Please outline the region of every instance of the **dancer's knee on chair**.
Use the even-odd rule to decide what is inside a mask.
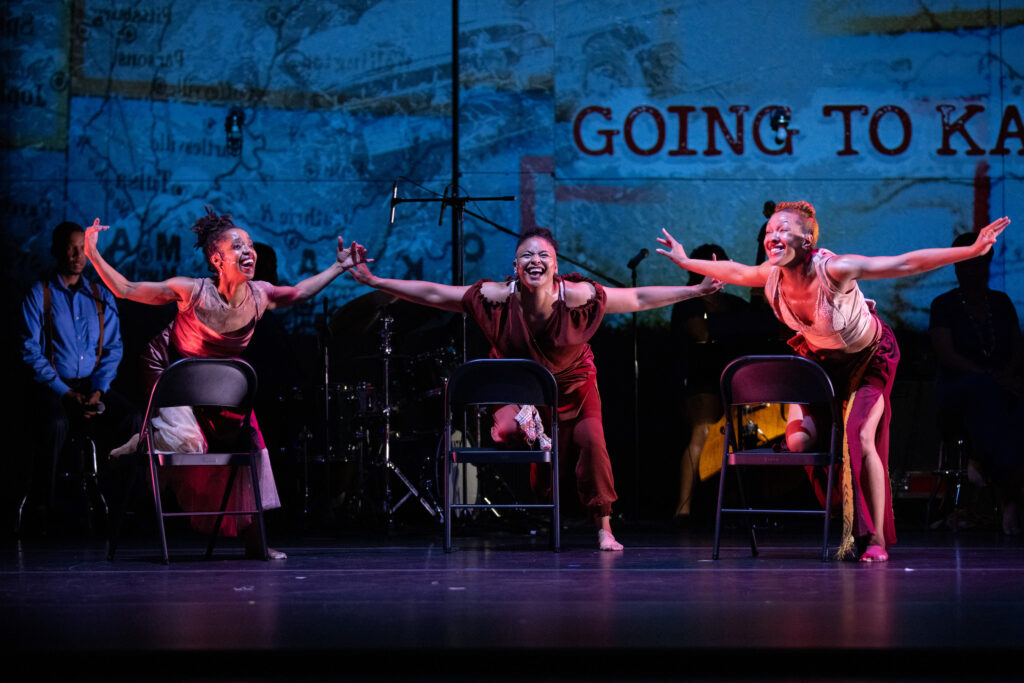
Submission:
[[[493,423],[491,429],[491,436],[495,443],[502,444],[515,443],[522,439],[519,426],[515,419],[521,407],[517,405],[505,405],[494,411],[492,415]]]
[[[787,449],[793,452],[806,452],[815,447],[817,439],[817,432],[815,420],[805,405],[793,404],[788,407],[785,435]]]

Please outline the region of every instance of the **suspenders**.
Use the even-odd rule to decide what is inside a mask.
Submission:
[[[55,331],[52,308],[51,293],[49,282],[44,279],[43,284],[44,333],[45,356],[55,368],[55,360],[53,342]],[[96,354],[96,361],[93,371],[99,366],[102,355],[104,338],[104,322],[105,304],[101,297],[99,286],[94,282],[90,282],[93,298],[96,304],[99,326],[99,331]]]

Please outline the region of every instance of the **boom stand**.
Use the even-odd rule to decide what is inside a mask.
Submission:
[[[467,213],[510,235],[518,236],[518,234],[484,217],[466,210],[467,202],[500,201],[515,201],[515,196],[476,197],[460,196],[456,187],[450,197],[446,189],[442,197],[408,199],[397,197],[397,179],[391,197],[391,220],[393,224],[395,205],[403,203],[425,203],[436,202],[441,204],[438,223],[439,227],[443,223],[444,211],[447,206],[452,206],[454,213],[452,237],[453,261],[453,285],[464,286],[464,218]],[[464,313],[461,317],[461,362],[466,362],[466,316]]]

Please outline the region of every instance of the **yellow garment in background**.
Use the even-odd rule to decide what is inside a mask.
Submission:
[[[785,435],[786,423],[783,405],[777,404],[762,404],[755,406],[750,406],[743,415],[744,424],[751,422],[757,426],[759,443],[767,442]],[[700,479],[704,480],[720,472],[723,452],[725,419],[724,415],[715,424],[710,426],[708,436],[700,455],[699,468]]]

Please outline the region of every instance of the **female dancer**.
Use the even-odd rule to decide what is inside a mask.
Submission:
[[[257,255],[248,233],[234,223],[229,215],[217,215],[207,206],[207,215],[198,219],[191,228],[214,276],[206,278],[176,277],[160,282],[130,282],[105,261],[97,247],[100,232],[109,229],[97,220],[86,230],[86,253],[102,280],[117,297],[152,305],[177,304],[178,312],[171,324],[151,342],[143,356],[144,389],[150,390],[161,372],[172,362],[183,357],[236,357],[241,355],[251,338],[257,322],[266,310],[288,306],[312,298],[338,276],[353,266],[355,256],[363,250],[354,244],[345,250],[342,238],[338,237],[336,261],[323,271],[292,286],[279,286],[253,280]],[[226,483],[220,476],[223,468],[212,469],[196,467],[168,480],[184,509],[195,506],[201,501],[218,501]],[[192,437],[203,439],[215,438],[217,429],[230,429],[220,417],[202,414],[203,435],[196,434],[196,423],[190,411],[183,421],[181,412],[161,412],[161,438],[171,443]],[[253,422],[262,456],[259,478],[264,509],[281,507],[267,451],[254,416]],[[226,536],[245,532],[247,553],[252,557],[258,550],[258,530],[249,521],[235,522],[238,516],[225,518],[222,530]],[[252,495],[248,477],[238,477],[234,486],[231,507],[250,504]],[[199,528],[212,521],[211,517],[196,517],[192,522]],[[284,553],[270,549],[272,559],[284,559]]]
[[[364,263],[352,271],[358,281],[409,301],[470,315],[478,324],[492,347],[491,357],[528,358],[541,363],[555,374],[559,389],[559,447],[565,464],[575,457],[578,495],[598,529],[599,549],[613,552],[624,548],[613,536],[610,525],[611,505],[617,499],[609,456],[606,448],[593,354],[588,343],[606,313],[628,313],[672,304],[679,301],[717,291],[723,285],[708,278],[697,286],[621,288],[605,287],[578,274],[558,276],[557,243],[549,230],[541,228],[522,234],[517,243],[514,264],[516,277],[504,283],[482,280],[468,286],[454,286],[430,282],[376,278]],[[493,433],[497,441],[507,441],[516,434],[515,410],[496,412]]]
[[[757,266],[692,259],[667,231],[657,241],[666,248],[656,250],[684,269],[746,287],[764,287],[766,299],[779,319],[797,333],[788,343],[801,355],[821,363],[829,373],[838,394],[848,398],[845,412],[844,453],[848,448],[849,460],[844,457],[844,528],[838,554],[842,559],[853,555],[857,544],[862,562],[879,562],[888,560],[887,548],[896,543],[887,470],[891,388],[900,353],[892,330],[875,314],[873,302],[864,298],[858,286],[858,279],[893,278],[917,274],[987,253],[1010,221],[1003,217],[980,230],[972,246],[924,249],[895,256],[869,257],[857,255],[839,255],[817,247],[818,229],[814,207],[806,201],[778,203],[767,225],[764,244],[768,260]],[[791,451],[807,450],[817,436],[813,415],[796,405],[790,406],[785,438]]]

